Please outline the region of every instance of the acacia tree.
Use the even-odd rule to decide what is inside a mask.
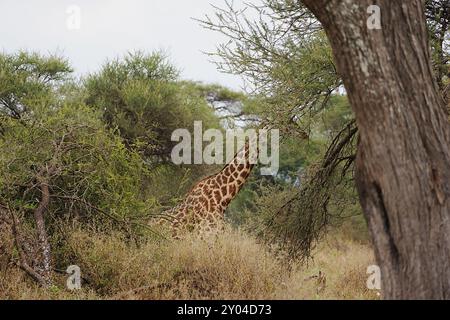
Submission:
[[[376,2],[381,10],[381,29],[368,28],[368,7],[374,3],[369,0],[303,0],[304,4],[310,9],[322,24],[331,43],[337,68],[343,79],[358,126],[360,136],[356,164],[356,180],[361,204],[371,232],[377,260],[381,268],[384,298],[421,298],[450,299],[450,127],[444,111],[444,102],[440,94],[432,71],[423,2],[419,0],[399,1],[380,0]]]
[[[371,30],[367,28],[369,1],[318,1],[262,0],[262,5],[247,5],[246,10],[236,10],[230,2],[225,9],[217,8],[215,20],[206,17],[202,23],[205,27],[225,34],[230,41],[218,48],[219,66],[222,70],[240,74],[250,79],[257,92],[268,96],[277,119],[287,115],[298,124],[304,123],[305,115],[328,106],[328,96],[343,77],[357,120],[357,126],[362,126],[357,176],[362,203],[372,232],[379,262],[383,271],[385,297],[448,297],[448,223],[448,132],[447,123],[436,107],[444,105],[433,81],[434,77],[444,95],[448,81],[448,0],[417,1],[406,4],[393,4],[377,1],[382,13],[381,30]],[[307,184],[274,216],[275,234],[291,246],[294,253],[301,249],[306,255],[313,239],[308,235],[327,220],[328,191],[323,187],[323,181],[328,185],[336,169],[353,167],[353,148],[348,148],[356,134],[351,121],[332,141],[317,174],[311,180],[313,189]],[[325,45],[316,46],[323,28],[332,42],[334,59],[329,59]],[[249,18],[247,8],[256,11],[256,20]],[[431,56],[428,51],[427,35],[430,36]],[[317,23],[311,12],[321,21]],[[342,167],[338,165],[342,160],[346,161]],[[285,125],[277,120],[276,125]],[[428,35],[426,29],[425,16],[428,27]],[[433,70],[429,64],[433,59]]]
[[[170,139],[172,131],[178,128],[188,128],[193,130],[192,125],[194,119],[203,121],[207,126],[218,127],[218,122],[204,98],[192,93],[193,89],[188,82],[182,84],[178,78],[178,72],[162,52],[146,53],[138,51],[120,58],[110,61],[103,65],[99,72],[90,75],[83,81],[86,92],[85,104],[102,111],[105,122],[112,128],[117,128],[121,136],[129,148],[140,151],[146,158],[153,160],[168,161],[174,142]]]
[[[0,236],[0,244],[10,243],[3,252],[32,278],[44,286],[51,286],[55,269],[65,267],[61,240],[65,235],[64,227],[71,225],[67,221],[95,226],[104,230],[121,230],[131,238],[149,229],[143,223],[157,206],[155,198],[146,191],[144,184],[153,178],[147,165],[139,154],[127,149],[122,139],[102,121],[102,113],[83,104],[82,89],[70,79],[70,68],[64,59],[56,57],[23,52],[12,54],[0,54],[0,143],[0,229],[8,231]]]

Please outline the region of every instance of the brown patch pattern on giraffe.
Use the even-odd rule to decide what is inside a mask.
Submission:
[[[181,203],[167,212],[173,219],[171,223],[172,235],[176,238],[180,238],[184,232],[196,230],[202,234],[207,231],[218,230],[222,229],[224,220],[224,212],[234,197],[238,194],[249,175],[253,167],[248,160],[248,150],[249,146],[247,143],[243,150],[236,154],[233,160],[219,172],[202,180],[194,186]],[[243,161],[243,154],[245,157]]]

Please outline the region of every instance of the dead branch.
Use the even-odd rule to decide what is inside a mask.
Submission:
[[[30,266],[26,255],[23,249],[23,243],[21,235],[19,228],[20,223],[18,219],[15,215],[13,211],[8,208],[11,218],[12,224],[11,228],[14,241],[19,257],[18,266],[25,272],[34,280],[46,288],[48,285],[48,281],[41,275],[32,268]]]

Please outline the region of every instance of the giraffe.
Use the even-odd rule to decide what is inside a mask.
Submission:
[[[195,231],[202,235],[215,232],[223,228],[224,218],[224,213],[229,204],[236,196],[248,178],[256,162],[254,158],[258,152],[258,147],[253,155],[250,148],[254,141],[247,141],[242,149],[236,153],[234,157],[229,163],[224,166],[222,170],[201,180],[189,191],[181,202],[173,208],[165,212],[170,218],[170,225],[173,238],[179,239],[183,233]]]

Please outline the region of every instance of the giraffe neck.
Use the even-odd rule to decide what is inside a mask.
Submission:
[[[253,155],[250,151],[250,144],[248,141],[245,145],[235,156],[216,176],[216,180],[220,182],[221,187],[222,205],[225,203],[224,210],[228,205],[236,196],[247,180],[254,166],[258,151],[258,149]]]

